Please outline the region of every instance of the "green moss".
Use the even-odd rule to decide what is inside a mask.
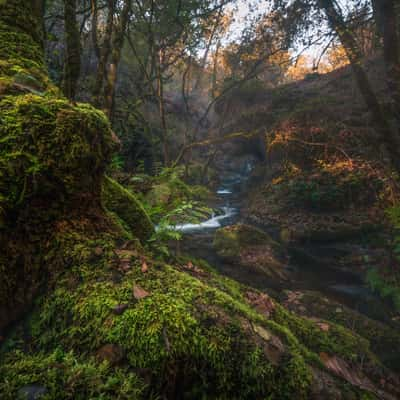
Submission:
[[[36,195],[41,196],[53,195],[82,197],[82,199],[92,197],[88,190],[94,190],[99,185],[100,177],[111,152],[112,142],[109,124],[102,113],[87,105],[72,106],[66,100],[47,98],[29,94],[16,97],[5,97],[0,103],[0,139],[2,144],[0,154],[0,206],[5,209],[13,209],[20,206],[24,201]]]
[[[46,279],[48,273],[59,268],[43,260],[51,249],[54,226],[66,214],[96,214],[100,203],[100,188],[103,172],[112,151],[113,145],[110,126],[103,113],[87,105],[73,105],[62,99],[28,94],[16,96],[5,96],[0,101],[0,243],[2,250],[0,260],[0,269],[7,272],[7,278],[0,281],[0,308],[2,316],[0,320],[0,328],[25,309]]]
[[[33,355],[25,354],[18,351],[12,352],[7,355],[5,365],[0,366],[0,392],[3,400],[14,400],[20,389],[26,386],[35,385],[46,388],[46,394],[40,398],[45,400],[62,399],[116,399],[140,399],[144,389],[144,385],[136,375],[125,368],[111,369],[106,362],[100,364],[93,360],[84,360],[72,352],[66,353],[59,349],[48,354],[40,353]]]
[[[151,221],[143,207],[133,194],[109,177],[105,177],[103,185],[102,198],[104,206],[110,211],[114,212],[124,223],[126,228],[136,237],[143,241],[145,241],[152,235],[154,228]]]
[[[371,349],[387,367],[397,371],[400,369],[400,364],[399,355],[392,349],[400,347],[400,334],[397,330],[346,307],[327,298],[325,298],[321,293],[308,291],[303,293],[297,306],[304,307],[307,311],[307,315],[327,321],[330,325],[332,322],[354,332],[358,335],[366,339],[370,344]]]
[[[393,305],[398,312],[400,312],[400,289],[398,281],[398,277],[394,274],[386,276],[386,277],[379,273],[379,271],[375,269],[370,269],[367,274],[366,279],[368,284],[374,292],[378,293],[382,298],[388,298],[393,304]]]
[[[12,363],[20,363],[43,354],[51,354],[56,347],[67,353],[81,354],[80,359],[87,363],[102,345],[112,343],[121,346],[126,354],[126,365],[135,370],[151,370],[153,390],[158,394],[165,382],[177,379],[175,371],[181,371],[183,389],[188,396],[199,396],[207,393],[210,398],[251,398],[270,395],[275,399],[306,398],[310,380],[310,375],[301,351],[291,346],[280,366],[276,367],[269,362],[264,353],[264,341],[251,328],[252,324],[268,326],[268,321],[245,303],[238,284],[212,273],[211,283],[207,283],[167,265],[151,264],[147,273],[141,273],[141,259],[131,258],[131,270],[115,279],[115,265],[111,242],[106,237],[103,242],[63,236],[63,248],[70,247],[71,265],[70,272],[59,278],[53,292],[39,301],[26,329],[31,333],[30,345],[31,351],[28,355],[14,351],[3,360],[5,368],[13,371]],[[148,291],[149,295],[141,300],[134,299],[132,291],[135,284]],[[31,372],[19,370],[17,382],[28,381]],[[116,315],[112,310],[118,304],[129,305],[122,315]],[[93,258],[94,250],[100,246],[103,250],[103,257]],[[128,376],[126,385],[135,386]]]
[[[345,328],[339,325],[332,324],[328,332],[323,331],[316,326],[313,322],[296,316],[292,314],[282,307],[278,305],[274,317],[275,322],[288,328],[291,333],[307,348],[313,352],[319,354],[323,352],[338,355],[349,361],[358,361],[366,357],[374,361],[376,358],[371,352],[368,340]]]
[[[221,228],[216,231],[214,239],[214,247],[216,248],[219,255],[230,258],[239,256],[242,249],[248,246],[267,245],[271,247],[277,254],[283,254],[283,251],[280,245],[276,242],[267,234],[258,228],[244,224],[237,224],[235,225]]]
[[[122,348],[126,356],[124,362],[117,367],[111,367],[106,374],[113,376],[121,371],[145,371],[150,374],[151,386],[154,395],[161,393],[166,382],[189,398],[236,398],[307,399],[312,381],[310,367],[323,368],[319,353],[336,355],[352,363],[363,358],[373,361],[367,341],[345,329],[333,324],[328,332],[323,332],[310,321],[297,317],[277,304],[269,320],[248,304],[244,294],[248,290],[236,282],[219,275],[205,263],[194,261],[203,272],[192,275],[175,267],[147,259],[148,271],[144,273],[141,269],[143,253],[134,250],[129,261],[130,267],[125,273],[118,272],[119,260],[115,255],[115,239],[108,234],[86,237],[64,229],[58,236],[58,249],[64,250],[64,259],[70,266],[68,272],[57,278],[53,291],[39,300],[32,315],[24,328],[15,334],[11,345],[6,343],[2,361],[5,369],[15,376],[7,388],[0,386],[0,390],[15,390],[23,383],[32,381],[31,375],[38,373],[41,378],[35,380],[47,387],[53,378],[43,374],[38,366],[30,370],[17,367],[30,360],[51,357],[57,347],[64,354],[79,354],[78,364],[92,365],[94,356],[104,344],[115,344]],[[271,363],[268,354],[269,336],[277,336],[285,347],[279,365]],[[127,374],[125,384],[132,388],[138,388],[137,376]],[[132,290],[137,285],[149,294],[141,299],[135,298]],[[121,315],[112,311],[120,304],[125,304],[127,308]],[[60,391],[65,382],[61,380],[54,384],[54,391]],[[104,381],[103,372],[93,379]],[[264,329],[269,335],[259,335],[260,328]],[[111,389],[110,396],[117,396],[117,392]],[[30,350],[24,353],[19,352],[18,348]],[[26,331],[30,339],[26,343]]]

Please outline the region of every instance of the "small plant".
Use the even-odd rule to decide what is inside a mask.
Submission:
[[[380,274],[378,270],[374,268],[368,271],[366,280],[371,290],[379,294],[382,298],[390,300],[394,306],[397,311],[400,312],[400,288],[398,283],[394,277],[385,277]]]
[[[179,242],[182,238],[182,233],[175,229],[176,223],[175,221],[180,217],[184,216],[188,210],[192,210],[193,206],[192,203],[182,203],[180,206],[169,212],[164,215],[160,220],[153,234],[149,240],[149,243],[152,249],[163,256],[169,257],[170,253],[168,243],[172,241]],[[160,207],[161,206],[157,207],[157,212],[159,212]]]
[[[114,155],[109,166],[109,170],[112,172],[121,171],[124,167],[125,162],[124,161],[123,157],[120,155]]]
[[[370,269],[367,274],[366,280],[369,287],[383,298],[389,299],[392,303],[397,311],[400,312],[400,271],[399,267],[400,259],[400,206],[395,206],[387,209],[387,215],[393,227],[393,235],[391,244],[392,252],[392,259],[390,264],[381,270],[377,268]]]

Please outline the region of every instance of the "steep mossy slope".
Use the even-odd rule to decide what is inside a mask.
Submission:
[[[119,218],[122,224],[126,226],[128,231],[132,231],[136,237],[143,241],[149,239],[154,231],[153,225],[149,217],[141,204],[131,192],[109,177],[105,177],[102,189],[102,201],[106,209],[116,214]]]
[[[318,396],[314,388],[320,384],[318,374],[326,374],[330,385],[345,398],[362,398],[363,389],[376,394],[381,393],[373,384],[362,386],[368,379],[363,377],[353,388],[333,376],[326,358],[336,357],[349,367],[364,362],[364,372],[376,379],[384,372],[370,352],[368,341],[334,324],[327,333],[310,321],[303,320],[290,313],[265,295],[241,286],[226,278],[222,278],[203,263],[183,259],[173,265],[155,261],[132,241],[117,247],[118,235],[97,234],[87,237],[85,232],[66,222],[59,244],[68,254],[71,265],[57,280],[51,292],[39,298],[29,319],[15,329],[3,346],[0,387],[2,398],[13,399],[20,389],[28,385],[36,385],[45,389],[49,399],[104,398],[155,398],[160,395],[169,398],[238,398],[305,399]]]

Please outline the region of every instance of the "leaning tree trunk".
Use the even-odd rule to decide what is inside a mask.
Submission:
[[[107,119],[104,114],[88,105],[82,104],[75,105],[60,96],[59,90],[50,82],[44,63],[42,40],[43,34],[41,16],[35,7],[37,1],[17,0],[0,1],[0,237],[0,336],[4,336],[3,330],[28,310],[36,294],[47,285],[68,265],[71,254],[61,245],[70,229],[86,229],[88,219],[102,215],[101,190],[103,174],[113,146],[112,133]]]
[[[64,18],[65,26],[66,50],[64,72],[64,81],[63,88],[65,96],[71,100],[75,100],[78,81],[79,79],[81,66],[80,49],[80,34],[76,16],[76,0],[64,0]]]
[[[353,34],[347,26],[342,15],[336,9],[332,0],[319,0],[319,4],[326,14],[329,23],[332,28],[337,34],[345,50],[351,65],[352,70],[362,96],[372,117],[372,121],[378,133],[383,144],[384,144],[393,164],[397,171],[400,171],[400,137],[390,126],[383,112],[376,95],[373,90],[365,70],[362,66],[362,53]]]

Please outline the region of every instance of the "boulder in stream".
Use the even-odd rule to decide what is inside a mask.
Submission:
[[[264,273],[272,278],[280,280],[288,280],[288,274],[286,268],[288,261],[288,256],[284,248],[277,242],[271,238],[268,234],[257,228],[252,226],[240,223],[235,225],[224,227],[216,231],[213,244],[218,256],[227,262],[232,263],[240,267],[251,269]]]

